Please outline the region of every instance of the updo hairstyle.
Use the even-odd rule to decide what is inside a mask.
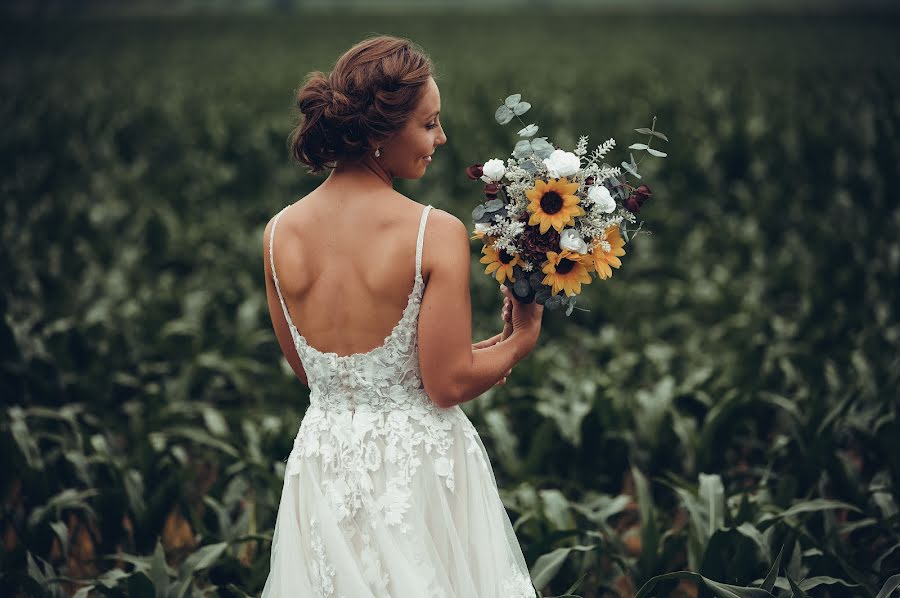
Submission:
[[[332,167],[336,161],[354,161],[373,149],[369,140],[377,141],[401,130],[413,111],[429,78],[434,76],[432,61],[419,46],[407,39],[388,36],[375,36],[363,40],[349,49],[338,59],[329,75],[316,71],[310,72],[296,96],[296,106],[300,114],[300,121],[290,135],[291,158],[309,167],[311,173],[315,174]]]

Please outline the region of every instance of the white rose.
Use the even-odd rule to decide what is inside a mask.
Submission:
[[[609,191],[603,184],[594,184],[588,192],[588,198],[598,209],[601,213],[612,213],[616,208],[616,203]]]
[[[573,153],[564,151],[559,149],[555,149],[548,158],[544,159],[544,163],[551,177],[558,178],[574,175],[580,169],[580,157]]]
[[[505,173],[505,166],[501,159],[490,159],[482,166],[483,175],[495,182],[499,182]]]
[[[585,255],[588,251],[588,247],[587,244],[574,229],[568,228],[563,230],[560,236],[559,247],[564,250],[574,251]]]

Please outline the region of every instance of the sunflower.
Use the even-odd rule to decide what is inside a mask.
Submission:
[[[612,271],[610,266],[617,268],[621,267],[621,262],[617,256],[625,255],[625,250],[623,248],[625,242],[620,235],[619,227],[615,225],[606,229],[602,238],[594,239],[591,256],[594,268],[601,279],[606,279],[612,277]],[[604,238],[610,244],[610,251],[604,251],[602,245]]]
[[[486,239],[484,239],[485,233],[477,229],[472,231],[474,235],[470,237],[470,240],[482,239],[487,243],[493,243],[493,238],[488,235]]]
[[[485,270],[486,275],[496,271],[496,280],[502,284],[508,278],[510,282],[516,282],[513,273],[514,266],[523,264],[522,260],[516,255],[509,254],[506,250],[502,249],[498,252],[493,246],[493,239],[491,243],[483,246],[482,251],[485,255],[480,259],[480,263],[488,264]]]
[[[541,179],[536,180],[535,187],[524,192],[530,202],[526,209],[532,214],[528,222],[529,226],[539,224],[541,234],[545,233],[551,225],[560,233],[566,225],[575,225],[574,217],[585,215],[584,209],[580,205],[580,199],[575,193],[580,183],[569,183],[566,177],[545,182]]]
[[[552,285],[552,292],[555,294],[564,289],[567,296],[581,294],[581,283],[588,284],[592,281],[589,272],[593,271],[593,263],[590,255],[571,251],[566,249],[558,253],[553,251],[547,252],[547,260],[542,267],[542,271],[546,276],[542,279],[543,284]]]

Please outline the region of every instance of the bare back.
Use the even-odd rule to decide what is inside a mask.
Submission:
[[[314,349],[343,356],[367,352],[381,345],[401,318],[414,284],[417,234],[424,207],[391,189],[363,198],[338,198],[328,191],[316,190],[284,211],[279,220],[272,242],[273,256],[281,293],[294,325]],[[428,275],[423,265],[422,276],[427,281]]]

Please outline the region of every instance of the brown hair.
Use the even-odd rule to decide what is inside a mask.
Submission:
[[[408,39],[380,35],[365,39],[349,49],[338,59],[329,75],[316,70],[310,73],[296,95],[296,106],[301,115],[300,122],[290,134],[290,148],[293,159],[308,166],[313,174],[332,167],[337,160],[354,160],[362,157],[369,148],[369,139],[382,139],[400,130],[413,111],[429,78],[434,76],[433,63],[421,48]]]

